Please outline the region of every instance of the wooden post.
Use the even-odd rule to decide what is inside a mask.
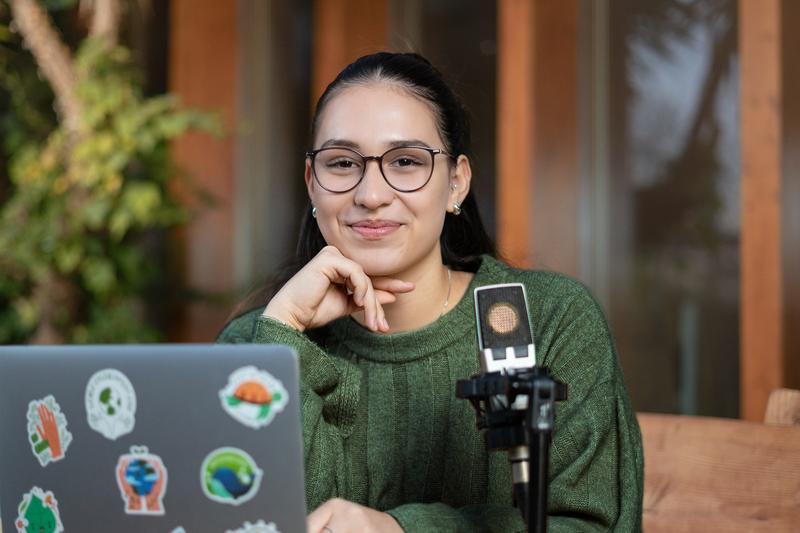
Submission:
[[[169,64],[170,91],[178,95],[183,105],[221,111],[227,134],[223,141],[203,134],[190,133],[173,144],[173,155],[178,166],[187,172],[193,185],[211,194],[214,199],[214,206],[189,205],[195,217],[179,235],[182,281],[192,290],[215,295],[231,293],[234,287],[234,155],[238,52],[237,39],[237,3],[231,2],[172,0],[170,13],[171,41]],[[220,305],[198,302],[189,305],[177,330],[171,333],[174,340],[212,342],[231,310],[229,304]],[[184,201],[189,202],[192,197],[183,193]]]
[[[500,0],[498,4],[497,175],[497,226],[499,251],[511,262],[520,266],[531,266],[556,270],[573,275],[578,275],[578,116],[578,0]]]
[[[783,385],[785,380],[784,369],[784,311],[782,247],[782,167],[783,133],[782,127],[781,0],[739,0],[739,17],[741,136],[741,308],[740,401],[742,418],[752,421],[762,420],[770,391]]]
[[[362,55],[386,49],[389,41],[388,0],[315,0],[313,11],[314,23],[312,69],[312,105],[314,105],[325,88],[346,65]]]
[[[533,6],[529,0],[499,0],[498,5],[497,116],[497,171],[496,184],[497,240],[500,253],[513,264],[520,266],[530,266],[532,214],[531,209],[534,156],[532,152],[534,94],[533,71],[534,67]]]

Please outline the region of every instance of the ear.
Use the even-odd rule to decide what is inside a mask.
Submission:
[[[450,193],[448,199],[447,211],[452,212],[454,203],[462,204],[470,189],[472,175],[471,166],[468,157],[462,154],[458,156],[455,166],[450,175]]]

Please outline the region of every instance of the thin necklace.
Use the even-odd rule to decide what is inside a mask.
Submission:
[[[440,319],[445,313],[447,309],[449,303],[449,299],[451,294],[452,284],[452,280],[451,271],[448,267],[447,271],[448,279],[448,289],[445,301],[441,312],[439,316]]]

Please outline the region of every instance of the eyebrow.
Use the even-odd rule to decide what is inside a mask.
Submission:
[[[320,149],[333,146],[349,148],[357,150],[361,148],[358,143],[344,139],[337,139],[329,139],[321,145]],[[398,147],[419,146],[428,148],[432,147],[427,143],[418,139],[405,139],[403,140],[398,140],[392,141],[387,144],[390,149]]]

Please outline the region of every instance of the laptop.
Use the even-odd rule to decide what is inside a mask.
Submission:
[[[297,356],[289,347],[277,345],[78,345],[45,347],[0,347],[0,531],[70,532],[167,533],[233,532],[240,533],[304,532],[306,515],[300,421]]]

